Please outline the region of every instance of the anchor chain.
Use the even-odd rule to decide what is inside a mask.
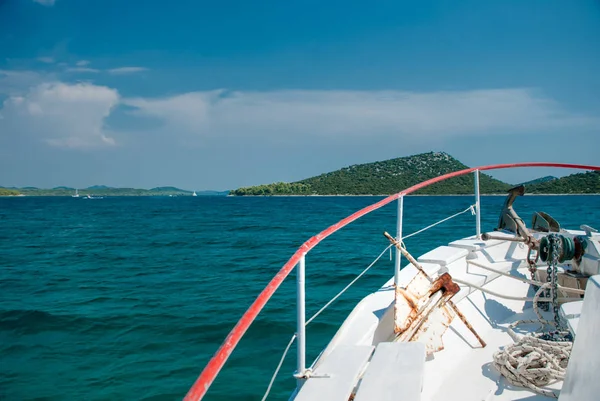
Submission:
[[[547,266],[547,270],[546,281],[551,284],[550,288],[546,288],[545,295],[546,299],[552,298],[552,302],[555,319],[555,323],[559,323],[558,309],[559,309],[557,300],[558,294],[558,288],[557,271],[559,255],[562,249],[562,240],[555,234],[551,234],[547,236],[548,242],[548,247],[547,252],[549,256]],[[544,310],[548,311],[550,306],[548,302],[539,306]]]
[[[559,306],[558,301],[558,263],[559,255],[562,250],[562,241],[555,235],[551,233],[550,238],[552,257],[551,262],[552,268],[551,272],[552,294],[552,303],[554,315],[554,319],[557,329],[560,328]]]
[[[562,250],[562,239],[557,235],[551,233],[548,237],[548,247],[549,254],[547,272],[547,282],[550,283],[549,288],[545,290],[545,296],[552,299],[551,305],[552,303],[555,330],[544,333],[539,337],[542,339],[552,341],[572,341],[572,337],[570,333],[565,330],[560,318],[558,298],[558,266],[559,260]],[[546,310],[549,310],[549,303],[545,302]],[[544,302],[542,305],[537,305],[544,307]]]
[[[547,268],[546,281],[550,283],[552,288],[552,278],[554,259],[553,261],[554,255],[554,243],[553,238],[550,234],[548,237],[548,252],[550,256],[547,264]],[[551,298],[552,289],[551,288],[547,288],[544,295],[547,300]],[[548,311],[551,304],[547,303],[541,307],[543,310]]]

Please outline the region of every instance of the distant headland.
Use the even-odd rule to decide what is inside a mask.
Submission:
[[[387,195],[399,192],[420,182],[448,173],[468,168],[466,165],[444,152],[430,152],[421,154],[364,164],[354,165],[295,182],[288,183],[282,182],[239,188],[229,193],[233,196],[319,195]],[[559,178],[548,176],[524,183],[528,194],[600,194],[600,172],[585,172]],[[473,194],[473,174],[464,176],[457,177],[432,185],[415,193],[421,195],[450,195]],[[482,173],[480,177],[480,189],[482,194],[502,194],[514,186]]]

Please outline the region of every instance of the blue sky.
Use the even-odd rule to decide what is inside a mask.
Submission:
[[[382,1],[378,2],[322,1],[182,1],[43,0],[0,0],[0,186],[85,187],[96,184],[142,187],[173,185],[189,189],[225,189],[276,181],[293,181],[349,165],[432,151],[446,151],[470,166],[519,161],[550,161],[596,164],[600,161],[600,1]],[[494,175],[510,182],[566,172],[554,170],[502,171]]]

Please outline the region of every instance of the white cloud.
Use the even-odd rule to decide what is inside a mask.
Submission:
[[[114,75],[126,74],[130,74],[140,72],[147,71],[148,69],[144,67],[120,67],[118,68],[108,69],[107,72]]]
[[[177,127],[177,131],[181,133],[193,132],[199,132],[207,128],[209,121],[212,106],[211,105],[221,92],[219,91],[212,91],[208,92],[195,92],[184,94],[162,99],[147,99],[143,98],[131,99],[124,99],[122,103],[137,108],[131,113],[141,116],[157,117],[165,121],[172,127]]]
[[[50,77],[34,71],[22,70],[0,70],[0,94],[12,95],[26,93],[31,87],[39,84]]]
[[[55,62],[54,58],[45,56],[47,57],[38,57],[37,60],[44,63],[51,64]]]
[[[141,118],[150,117],[144,124],[145,133],[172,141],[187,141],[191,138],[232,138],[244,136],[269,141],[279,141],[283,138],[311,136],[341,140],[372,137],[395,138],[401,141],[426,144],[433,140],[462,136],[499,135],[514,133],[532,134],[570,129],[600,128],[600,119],[567,111],[559,102],[528,89],[501,89],[443,92],[365,91],[317,91],[289,90],[258,92],[230,92],[223,90],[193,92],[162,98],[120,98],[116,89],[89,83],[69,84],[55,81],[35,84],[29,90],[10,93],[0,112],[0,135],[31,135],[51,145],[70,148],[88,148],[114,145],[113,133],[108,133],[104,127],[105,120],[117,104],[130,106],[128,113]],[[28,72],[0,71],[0,90],[2,86],[2,77],[34,81]],[[78,67],[80,72],[97,71],[86,67]],[[128,126],[135,126],[135,120],[128,120]]]
[[[35,2],[42,5],[47,6],[53,6],[55,4],[55,0],[32,0]]]
[[[70,67],[72,68],[68,68],[64,71],[68,72],[81,73],[96,73],[100,72],[100,70],[92,68],[84,67]]]
[[[77,68],[78,67],[84,67],[90,64],[90,61],[86,60],[81,60],[76,63]]]
[[[412,141],[425,141],[435,138],[461,135],[498,134],[516,132],[531,132],[578,127],[599,126],[600,119],[568,112],[557,102],[528,89],[493,89],[485,90],[442,92],[363,91],[313,91],[289,90],[266,92],[233,92],[219,91],[197,92],[157,99],[125,99],[124,103],[137,108],[133,113],[159,118],[165,122],[164,132],[180,132],[214,136],[227,135],[312,135],[348,137],[379,135],[396,135]]]
[[[8,136],[13,135],[17,136],[26,135],[37,138],[53,146],[68,148],[91,148],[115,145],[115,140],[106,133],[103,128],[104,119],[109,115],[111,110],[119,102],[119,96],[116,90],[103,86],[99,86],[88,83],[68,84],[60,82],[42,83],[30,89],[24,96],[12,96],[5,100],[0,113],[3,117],[0,123],[0,133]]]

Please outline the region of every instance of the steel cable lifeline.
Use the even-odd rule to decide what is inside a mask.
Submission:
[[[600,171],[600,166],[596,166],[561,163],[537,162],[500,164],[470,168],[450,173],[430,179],[410,187],[398,193],[389,196],[352,214],[314,236],[300,246],[297,250],[267,285],[242,316],[238,322],[230,332],[220,347],[211,359],[185,396],[184,401],[194,401],[201,400],[231,354],[249,327],[277,289],[294,268],[303,255],[307,253],[323,240],[335,232],[363,216],[388,204],[404,196],[431,185],[451,178],[465,175],[473,172],[521,167],[553,167]]]

